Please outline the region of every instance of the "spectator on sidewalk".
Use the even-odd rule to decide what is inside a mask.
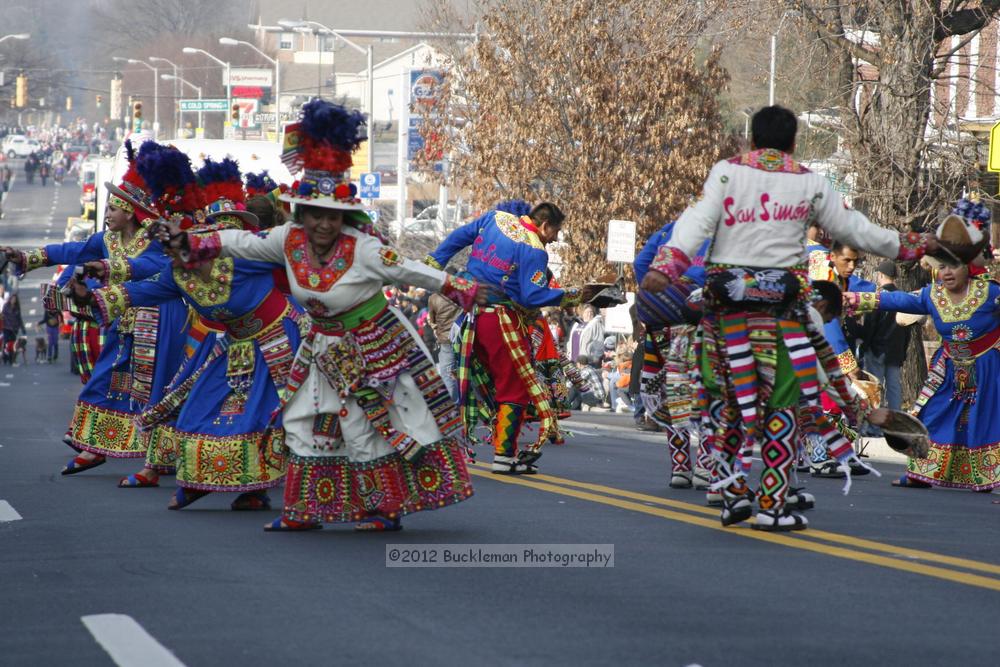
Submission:
[[[38,323],[45,328],[47,344],[47,352],[46,356],[47,362],[51,364],[58,359],[58,347],[60,328],[63,320],[63,316],[62,312],[55,310],[46,310],[43,319]]]
[[[457,403],[459,399],[459,390],[454,368],[456,359],[455,351],[451,341],[451,331],[456,320],[462,313],[462,309],[447,298],[437,293],[433,293],[429,298],[427,309],[427,324],[432,329],[437,348],[438,369],[447,390],[453,401]]]
[[[628,389],[631,373],[631,352],[624,343],[616,346],[614,336],[608,336],[605,340],[605,351],[610,344],[610,361],[607,372],[608,382],[609,401],[612,410],[621,413],[634,411],[628,394]]]
[[[9,293],[4,296],[1,314],[2,312],[3,346],[3,363],[7,365],[15,365],[16,345],[19,332],[24,328],[18,294],[14,293]]]
[[[605,407],[607,395],[604,386],[604,381],[598,369],[587,355],[583,354],[577,357],[575,363],[580,374],[586,384],[586,389],[582,391],[571,385],[569,389],[569,396],[568,400],[571,409],[579,410],[586,406],[592,409]]]
[[[900,410],[902,403],[901,368],[905,360],[910,336],[910,328],[897,323],[895,312],[885,311],[877,311],[866,315],[861,328],[861,345],[864,369],[875,377],[882,385],[884,393],[884,406],[894,410]],[[885,260],[878,265],[875,280],[878,290],[888,292],[897,291],[894,281],[897,271],[895,263],[891,260]]]
[[[578,350],[577,354],[585,354],[592,360],[601,358],[603,354],[603,343],[605,339],[605,331],[603,317],[593,305],[587,304],[581,308],[581,316],[584,324],[580,333]],[[570,359],[574,360],[571,350]]]

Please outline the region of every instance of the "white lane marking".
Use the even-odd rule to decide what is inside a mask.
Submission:
[[[153,637],[137,622],[132,617],[122,614],[108,613],[80,617],[83,623],[94,637],[97,642],[109,655],[115,664],[122,667],[184,667],[183,663]]]
[[[0,522],[8,522],[22,519],[21,515],[5,500],[0,500]]]
[[[39,298],[40,297],[31,297],[30,301],[33,303],[37,303]]]
[[[5,378],[12,378],[15,376],[12,374],[5,374]]]
[[[35,309],[29,309],[29,316],[32,316],[37,314],[37,310]]]
[[[10,387],[11,385],[11,383],[5,382],[0,382],[0,387]]]

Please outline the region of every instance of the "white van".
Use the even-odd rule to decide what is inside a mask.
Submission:
[[[8,158],[12,159],[16,157],[26,157],[33,153],[41,149],[40,143],[35,139],[22,135],[7,135],[0,146],[0,151]]]

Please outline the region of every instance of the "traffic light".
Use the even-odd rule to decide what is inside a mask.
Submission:
[[[135,101],[133,104],[133,118],[137,120],[141,120],[142,116],[142,101]]]
[[[72,111],[72,97],[67,95],[66,100],[66,111]]]
[[[16,79],[15,102],[16,107],[23,108],[28,105],[28,100],[27,77],[23,74],[19,74]]]
[[[240,119],[240,107],[238,103],[233,103],[231,110],[231,118],[233,122],[233,125],[237,125]]]
[[[97,94],[96,97],[96,106],[98,109],[101,108],[103,100],[103,96],[101,94]]]

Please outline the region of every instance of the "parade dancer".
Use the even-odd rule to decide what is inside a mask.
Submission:
[[[146,454],[146,443],[134,423],[134,416],[151,401],[157,401],[179,365],[182,355],[187,310],[178,302],[154,308],[129,309],[106,329],[105,342],[91,376],[77,400],[70,426],[68,444],[81,453],[65,466],[62,475],[75,474],[103,464],[107,458],[143,458]],[[145,227],[158,215],[144,181],[136,169],[136,159],[128,143],[129,168],[120,185],[106,183],[109,193],[105,230],[93,235],[86,241],[51,245],[23,252],[7,248],[2,249],[23,274],[39,267],[101,261],[108,281],[114,283],[147,276],[133,276],[127,260],[144,255],[150,258],[149,275],[169,266],[169,258],[162,253],[162,246],[145,235]]]
[[[702,384],[711,398],[724,399],[723,411],[709,416],[736,437],[723,439],[720,461],[724,501],[721,519],[723,526],[739,522],[752,516],[752,504],[739,454],[744,438],[750,446],[760,438],[763,465],[757,497],[760,507],[754,528],[778,532],[806,528],[807,519],[785,507],[789,471],[796,454],[797,412],[801,399],[811,406],[818,405],[817,363],[833,359],[816,351],[827,344],[809,321],[806,308],[809,291],[804,264],[806,231],[813,219],[836,238],[883,256],[912,260],[937,247],[932,236],[899,233],[878,227],[847,206],[822,175],[814,174],[792,158],[797,124],[794,113],[781,107],[767,107],[754,114],[752,151],[715,164],[706,181],[702,198],[681,215],[669,242],[661,247],[642,286],[649,291],[660,291],[683,275],[703,240],[713,239],[708,257],[704,312],[700,327],[704,342],[698,362]],[[830,363],[826,374],[845,398],[846,412],[858,424],[866,417],[874,425],[883,424],[889,414],[884,410],[870,411],[863,402],[849,398],[846,383],[835,363]],[[854,455],[846,441],[830,451],[836,459],[845,460]]]
[[[404,258],[364,230],[372,225],[346,175],[353,151],[363,140],[364,116],[317,98],[304,106],[300,122],[286,128],[284,160],[303,169],[303,174],[281,198],[294,204],[294,221],[261,234],[231,229],[191,236],[171,228],[170,248],[192,266],[223,255],[285,266],[294,298],[306,308],[313,322],[295,357],[282,398],[282,418],[290,451],[282,515],[265,527],[272,532],[321,528],[324,522],[358,522],[359,530],[399,530],[403,514],[435,509],[463,501],[474,494],[465,460],[465,438],[460,415],[416,332],[399,311],[389,306],[382,290],[383,283],[403,283],[438,291],[470,309],[476,299],[486,302],[477,285]]]
[[[221,257],[196,269],[177,268],[162,271],[156,279],[126,283],[96,290],[91,299],[101,322],[115,319],[128,304],[148,307],[182,297],[212,329],[177,376],[161,401],[148,407],[136,420],[143,429],[156,428],[150,450],[167,449],[175,452],[177,489],[168,508],[178,510],[213,492],[240,492],[240,496],[231,504],[233,510],[270,509],[270,501],[266,490],[283,483],[286,460],[280,414],[273,423],[271,416],[279,407],[279,390],[284,388],[300,336],[301,310],[274,287],[273,264]],[[196,177],[207,204],[204,218],[196,220],[190,231],[200,233],[216,230],[255,228],[256,217],[244,209],[244,195],[237,164],[229,158],[217,163],[208,158]]]
[[[840,291],[863,292],[876,292],[876,285],[854,274],[860,259],[860,252],[851,246],[825,238],[823,231],[814,225],[809,230],[810,244],[807,248],[809,277],[813,281],[824,281],[834,284]],[[857,337],[859,326],[855,318],[837,317],[824,324],[822,330],[838,361],[842,373],[852,381],[860,379],[860,369],[850,341]],[[847,474],[841,468],[841,464],[830,456],[820,438],[808,436],[805,440],[811,476],[825,478],[842,478]],[[822,405],[844,435],[852,440],[856,439],[858,432],[847,423],[839,405],[825,392],[821,397]],[[868,474],[867,466],[850,464],[850,472],[857,475]],[[825,239],[830,248],[821,243]]]
[[[72,359],[71,363],[75,365],[82,383],[86,384],[89,380],[103,345],[104,337],[104,329],[93,321],[89,315],[77,309],[71,300],[60,299],[65,305],[73,319],[70,335],[70,344]],[[55,285],[56,289],[64,289],[74,275],[77,266],[67,266],[57,278]],[[101,286],[100,281],[87,277],[83,281],[91,290]],[[49,297],[56,296],[50,292]]]
[[[578,371],[568,360],[557,345],[544,313],[539,313],[530,330],[533,357],[540,381],[549,393],[549,401],[556,413],[556,426],[554,432],[549,434],[549,441],[556,445],[565,445],[565,432],[561,426],[561,420],[569,418],[571,414],[569,407],[569,385],[570,381],[580,391],[585,390],[587,385]]]
[[[707,249],[706,241],[681,280],[657,294],[640,289],[637,298],[637,311],[646,331],[642,341],[643,348],[640,393],[648,415],[663,428],[667,436],[671,476],[669,485],[673,488],[692,488],[707,489],[711,479],[710,444],[717,435],[707,430],[699,440],[696,463],[691,460],[691,441],[696,431],[692,413],[695,408],[695,398],[691,378],[694,355],[694,335],[700,314],[687,305],[688,296],[705,285],[704,254]],[[676,222],[670,221],[650,237],[636,256],[634,266],[637,281],[641,283],[661,246],[670,240]],[[721,502],[721,493],[709,491],[709,503]]]
[[[1000,286],[985,275],[970,277],[970,265],[980,254],[985,241],[981,232],[952,214],[938,229],[940,241],[950,255],[938,254],[934,259],[928,258],[939,270],[935,282],[915,294],[898,291],[881,291],[874,293],[849,293],[844,296],[849,309],[860,314],[877,309],[930,316],[943,343],[932,358],[927,378],[912,411],[928,429],[931,447],[926,458],[908,458],[906,473],[892,484],[899,487],[922,488],[938,486],[988,492],[1000,487],[1000,387],[997,380],[1000,375]]]
[[[452,232],[425,261],[433,267],[441,269],[462,249],[473,246],[466,271],[480,282],[494,287],[489,304],[473,310],[462,325],[458,372],[463,419],[471,437],[480,418],[492,417],[493,472],[499,474],[530,474],[536,472],[541,445],[552,436],[558,437],[557,415],[550,399],[551,392],[539,378],[534,365],[530,330],[536,318],[536,311],[543,307],[576,305],[581,299],[581,290],[549,287],[547,244],[556,241],[565,216],[555,204],[544,202],[520,216],[503,210],[493,210]],[[539,431],[536,441],[522,452],[518,450],[518,439],[522,426],[530,418],[537,419]]]

